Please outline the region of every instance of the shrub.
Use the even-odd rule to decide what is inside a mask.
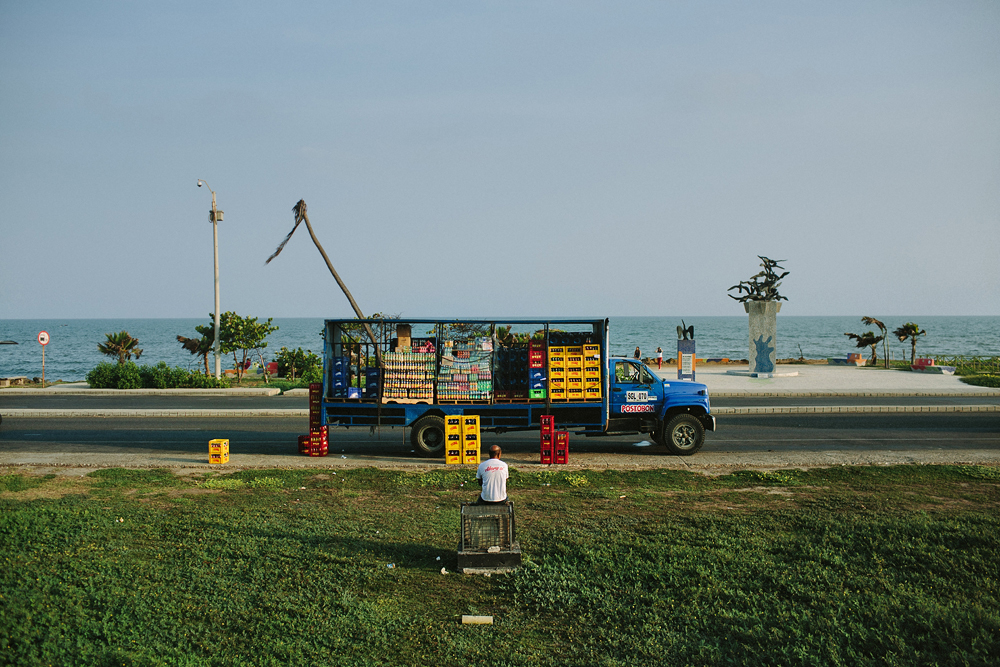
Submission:
[[[133,361],[122,365],[102,362],[88,373],[87,380],[92,388],[134,389],[139,388],[154,388],[158,389],[177,388],[230,388],[230,381],[223,379],[217,380],[213,377],[179,367],[172,368],[162,361],[154,366],[137,366]]]
[[[142,375],[138,366],[133,361],[129,361],[115,366],[115,379],[114,388],[121,389],[135,389],[143,387]]]
[[[108,362],[101,362],[87,374],[86,379],[90,386],[98,389],[111,388],[115,388],[115,371],[116,365]]]
[[[283,346],[275,358],[278,365],[278,376],[290,379],[305,379],[314,378],[310,381],[320,381],[322,372],[320,365],[320,357],[309,350],[304,350],[300,347],[295,350],[290,350]]]
[[[1000,375],[979,375],[965,376],[961,377],[962,381],[970,385],[995,388],[1000,388]]]
[[[174,377],[172,372],[165,362],[161,361],[154,366],[145,366],[140,367],[140,374],[142,378],[142,387],[163,389],[176,386]]]

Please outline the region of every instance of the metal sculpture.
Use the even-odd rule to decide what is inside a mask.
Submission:
[[[773,301],[788,300],[779,294],[777,289],[781,279],[788,275],[788,270],[779,275],[773,269],[784,270],[778,263],[787,260],[772,260],[763,256],[758,256],[762,261],[763,271],[753,276],[747,281],[743,281],[731,287],[726,291],[738,290],[739,296],[728,295],[733,299],[743,303],[750,301]]]

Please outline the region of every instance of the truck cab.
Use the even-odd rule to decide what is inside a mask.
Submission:
[[[690,455],[702,447],[705,430],[715,431],[715,418],[711,414],[707,387],[703,384],[685,381],[662,380],[650,367],[638,360],[610,356],[608,374],[608,433],[648,433],[659,443],[676,455]]]

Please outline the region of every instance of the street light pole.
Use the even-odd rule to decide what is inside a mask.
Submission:
[[[218,381],[221,377],[220,329],[219,269],[218,252],[218,240],[217,225],[223,218],[223,212],[217,210],[216,199],[216,194],[205,181],[199,179],[197,183],[199,188],[204,184],[212,194],[212,208],[209,216],[213,226],[214,264],[214,294],[215,298],[214,319],[214,332],[213,351],[215,363],[215,377]]]

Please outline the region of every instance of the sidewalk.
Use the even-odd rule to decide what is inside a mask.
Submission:
[[[728,370],[749,370],[747,365],[703,365],[695,368],[696,381],[707,385],[711,397],[739,397],[848,396],[869,397],[936,396],[1000,396],[1000,390],[964,384],[958,376],[881,369],[838,366],[796,364],[777,366],[776,373],[799,373],[794,376],[786,376],[763,379],[727,374]],[[665,380],[676,380],[676,366],[665,367],[657,373]]]
[[[713,407],[714,414],[776,414],[902,412],[1000,412],[1000,405],[967,404],[955,403],[954,398],[1000,397],[1000,390],[968,385],[955,376],[891,370],[819,365],[781,365],[777,372],[799,374],[763,379],[727,374],[727,370],[747,370],[747,366],[727,365],[704,365],[696,369],[696,381],[707,385],[711,398],[758,398],[859,397],[850,405],[800,405],[744,407]],[[82,383],[43,389],[0,389],[0,395],[65,396],[119,396],[124,398],[142,396],[194,396],[204,399],[216,398],[219,402],[194,409],[116,407],[63,409],[49,408],[4,408],[1,416],[11,418],[66,417],[168,417],[197,418],[308,417],[308,407],[290,408],[277,399],[274,406],[239,409],[224,403],[227,397],[252,395],[264,397],[277,396],[278,389],[237,389],[94,390]],[[865,401],[865,397],[940,397],[946,399],[941,405],[873,405]],[[676,382],[676,366],[662,368],[658,374],[664,380]],[[307,389],[285,393],[306,398]]]

